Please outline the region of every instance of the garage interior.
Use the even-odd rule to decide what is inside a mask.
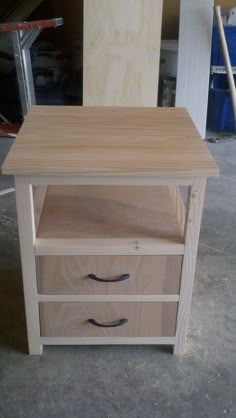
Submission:
[[[42,356],[28,356],[28,346],[16,209],[14,177],[0,174],[0,248],[0,417],[73,417],[90,418],[187,417],[236,417],[235,393],[236,381],[235,325],[236,321],[235,298],[236,294],[235,279],[236,222],[234,217],[236,201],[236,167],[235,142],[231,133],[230,140],[225,139],[225,130],[214,132],[209,124],[209,111],[200,118],[192,113],[192,103],[186,101],[182,107],[187,107],[220,170],[220,176],[208,179],[196,266],[190,324],[187,341],[186,352],[183,356],[173,356],[171,348],[164,346],[135,345],[45,346]],[[0,6],[0,22],[5,23],[8,15],[14,16],[14,9],[22,2],[28,12],[21,19],[29,21],[63,17],[65,23],[59,28],[43,30],[37,39],[45,45],[48,41],[59,54],[59,61],[56,65],[58,85],[47,94],[44,83],[51,82],[51,73],[37,73],[32,59],[33,75],[39,86],[35,90],[38,104],[82,106],[83,102],[83,5],[82,1],[28,1],[16,2],[9,0]],[[13,134],[2,133],[0,139],[0,166],[4,163],[22,121],[20,98],[17,90],[4,92],[10,101],[0,99],[3,104],[0,110],[14,126]],[[163,0],[162,41],[177,41],[179,37],[180,11],[180,0]],[[166,51],[163,42],[160,57],[159,106],[165,106],[161,93],[166,81],[171,81],[171,92],[166,92],[170,102],[178,89],[178,68],[175,60],[174,74],[163,74],[161,67],[164,63],[162,53]],[[0,56],[1,80],[6,80],[11,73],[12,86],[17,84],[13,60]],[[235,1],[217,1],[223,8],[230,9],[236,5]],[[2,39],[2,52],[11,54],[5,35]],[[212,75],[209,61],[209,72],[205,75],[209,86]],[[55,64],[52,53],[49,61]],[[176,48],[171,53],[178,55]],[[209,94],[205,92],[207,104]],[[172,102],[166,105],[173,106]]]

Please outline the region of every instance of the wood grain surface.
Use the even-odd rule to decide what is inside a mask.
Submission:
[[[35,257],[34,253],[35,231],[33,200],[33,187],[30,185],[27,177],[15,177],[17,215],[20,247],[24,296],[28,341],[28,345],[29,353],[32,354],[37,355],[42,353],[42,347],[39,341],[40,332],[39,315],[39,309],[37,301],[37,289]]]
[[[83,82],[83,104],[87,106],[91,105],[106,106],[157,106],[160,48],[162,17],[162,0],[85,0],[84,5],[84,34],[83,57],[84,61]]]
[[[190,317],[190,313],[195,270],[200,231],[206,186],[206,179],[202,178],[195,182],[193,186],[189,187],[187,210],[187,224],[185,242],[185,252],[183,260],[183,264],[181,282],[181,289],[177,323],[177,331],[176,335],[177,339],[174,352],[177,354],[184,354],[186,346],[186,342]]]
[[[40,314],[41,337],[160,337],[170,337],[175,335],[177,309],[178,303],[140,303],[136,302],[124,303],[52,303],[45,303],[39,303]],[[121,319],[128,319],[128,323],[120,327],[114,328],[102,328],[94,326],[88,322],[89,317],[101,323],[107,323],[116,322]]]
[[[184,242],[179,240],[176,242],[171,238],[79,238],[53,238],[36,238],[34,247],[35,255],[41,256],[58,255],[94,255],[98,256],[107,255],[128,255],[133,256],[148,255],[146,256],[155,255],[183,255],[185,247]]]
[[[47,192],[37,234],[37,238],[110,238],[159,238],[168,239],[173,242],[178,243],[183,243],[183,229],[176,215],[176,204],[174,204],[169,187],[162,186],[152,187],[143,187],[79,186],[48,186]]]
[[[10,151],[2,169],[3,174],[28,174],[42,176],[50,175],[67,176],[72,175],[114,176],[140,176],[189,177],[218,175],[219,171],[205,144],[200,137],[190,117],[185,109],[177,108],[139,108],[73,107],[33,106],[26,119]]]
[[[179,294],[180,280],[182,264],[182,256],[74,256],[46,256],[44,257],[37,257],[37,276],[38,290],[39,294],[58,295],[71,295],[75,294],[84,295],[136,295]],[[130,278],[125,281],[114,283],[110,283],[96,282],[88,277],[89,274],[94,274],[99,277],[105,279],[113,280],[125,274],[130,274]]]

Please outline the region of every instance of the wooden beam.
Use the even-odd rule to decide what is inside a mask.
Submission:
[[[21,255],[23,279],[23,284],[25,303],[26,317],[28,338],[29,352],[31,354],[42,354],[42,347],[39,341],[40,335],[39,312],[38,307],[37,296],[36,273],[34,250],[35,231],[34,220],[33,195],[32,186],[30,185],[27,177],[17,177],[15,178],[16,192],[16,197],[17,213]]]
[[[192,187],[189,188],[187,214],[186,221],[187,225],[185,243],[185,250],[182,273],[180,294],[180,298],[177,321],[176,339],[176,344],[174,350],[175,354],[184,354],[188,330],[190,315],[191,304],[195,269],[198,245],[203,208],[206,184],[206,178],[199,178]]]

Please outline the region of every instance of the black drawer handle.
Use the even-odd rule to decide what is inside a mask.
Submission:
[[[126,274],[122,275],[119,277],[115,279],[103,279],[98,277],[94,274],[89,274],[88,277],[93,280],[100,282],[109,283],[115,283],[124,281],[129,279],[130,278],[130,274]]]
[[[108,324],[102,324],[97,322],[96,320],[92,319],[88,319],[88,322],[93,325],[98,327],[109,328],[119,327],[127,323],[128,323],[128,319],[121,319],[118,321],[114,323]]]

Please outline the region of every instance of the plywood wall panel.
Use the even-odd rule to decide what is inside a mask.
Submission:
[[[84,0],[84,66],[83,105],[116,106],[156,106],[157,102],[159,71],[159,62],[162,16],[162,0]]]

